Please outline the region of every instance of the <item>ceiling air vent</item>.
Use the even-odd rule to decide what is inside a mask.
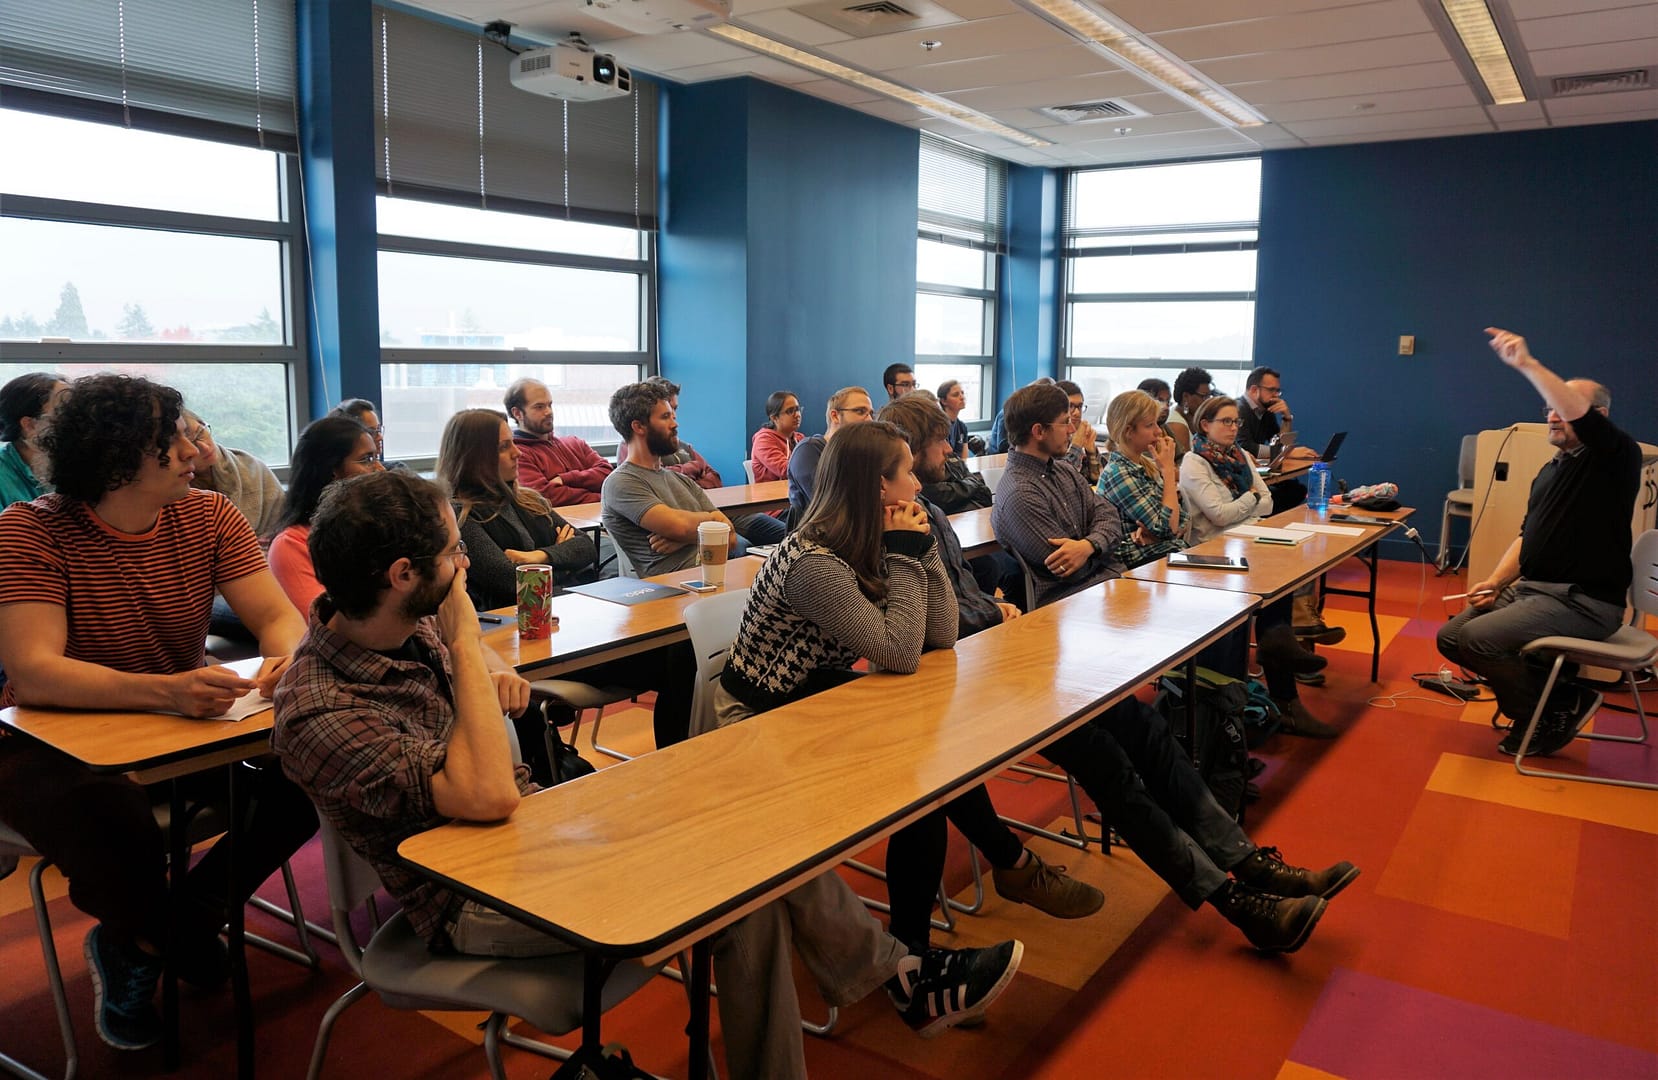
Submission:
[[[1121,102],[1112,100],[1098,100],[1094,101],[1043,107],[1037,111],[1066,123],[1077,123],[1146,115],[1144,113]]]
[[[790,6],[789,10],[823,24],[851,37],[866,38],[907,31],[959,24],[961,19],[932,0],[873,0],[849,5],[843,0],[822,0]],[[932,55],[927,62],[935,62],[948,58],[941,55]]]
[[[1644,89],[1650,86],[1650,70],[1645,68],[1620,71],[1557,77],[1552,80],[1552,97],[1558,97]]]
[[[907,20],[917,18],[916,13],[891,0],[874,0],[870,2],[843,7],[842,11],[852,18],[859,18],[869,21],[885,19],[898,19]]]

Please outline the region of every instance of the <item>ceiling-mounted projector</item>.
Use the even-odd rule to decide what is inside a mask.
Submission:
[[[624,97],[631,93],[631,73],[610,55],[598,53],[579,38],[546,48],[524,52],[512,58],[510,77],[514,86],[539,95],[571,101],[588,101]]]

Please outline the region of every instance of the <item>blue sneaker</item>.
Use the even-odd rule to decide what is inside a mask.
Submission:
[[[108,938],[100,923],[88,931],[83,948],[93,983],[96,1028],[101,1039],[111,1047],[122,1050],[140,1050],[158,1043],[162,1036],[162,1022],[153,1000],[163,966],[160,958],[150,956],[132,945],[123,945]]]

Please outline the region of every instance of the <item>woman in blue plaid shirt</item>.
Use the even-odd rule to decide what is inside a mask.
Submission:
[[[1098,492],[1116,507],[1124,523],[1124,534],[1114,553],[1128,568],[1138,566],[1185,547],[1186,523],[1181,512],[1174,442],[1158,424],[1159,401],[1141,390],[1129,390],[1114,397],[1106,411],[1106,424],[1113,446],[1099,478]],[[1138,543],[1136,537],[1150,537],[1150,544]]]

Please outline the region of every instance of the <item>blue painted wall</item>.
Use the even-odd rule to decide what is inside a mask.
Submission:
[[[1059,250],[1061,182],[1056,170],[1008,164],[1008,255],[1004,258],[998,318],[997,405],[1016,389],[1043,375],[1058,377],[1058,328],[1061,315]]]
[[[1279,367],[1300,428],[1318,442],[1336,429],[1350,432],[1335,473],[1355,484],[1391,478],[1409,503],[1424,510],[1415,521],[1430,546],[1437,540],[1439,503],[1453,483],[1461,435],[1540,417],[1541,401],[1525,380],[1500,364],[1486,346],[1482,327],[1499,325],[1526,334],[1535,354],[1558,373],[1595,377],[1612,388],[1614,419],[1642,441],[1658,441],[1658,204],[1658,121],[1268,153],[1264,156],[1255,361]],[[1396,356],[1398,335],[1416,335],[1415,356]]]
[[[686,385],[681,430],[730,482],[737,482],[753,431],[764,421],[764,399],[776,389],[790,389],[802,398],[806,431],[821,432],[827,396],[845,384],[865,385],[878,397],[881,372],[889,362],[913,359],[918,140],[917,132],[755,79],[664,88],[668,114],[664,160],[660,282],[661,350],[664,375]]]

